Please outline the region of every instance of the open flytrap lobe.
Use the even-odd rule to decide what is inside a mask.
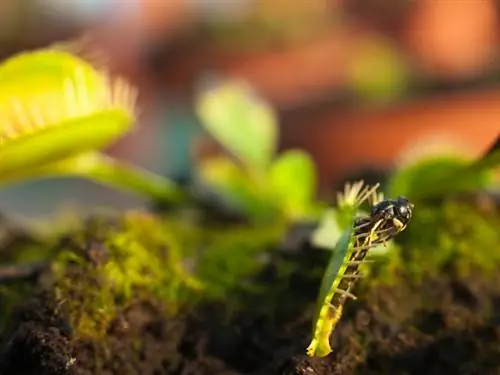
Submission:
[[[356,281],[363,276],[360,272],[361,265],[368,262],[366,257],[370,249],[381,244],[385,244],[405,229],[411,219],[414,205],[403,197],[399,197],[395,200],[388,199],[384,200],[382,195],[376,192],[378,186],[361,188],[364,183],[360,182],[349,187],[346,191],[342,204],[347,204],[353,207],[353,225],[343,233],[334,250],[323,279],[317,304],[317,311],[314,319],[312,340],[306,352],[310,356],[323,357],[331,353],[330,336],[342,314],[344,304],[349,298],[356,299],[352,291]],[[368,198],[373,203],[370,215],[356,215],[360,206]]]
[[[16,55],[0,64],[0,184],[21,182],[28,179],[63,176],[84,177],[122,189],[145,195],[150,198],[166,200],[178,199],[181,193],[171,182],[149,172],[113,159],[98,152],[131,130],[136,120],[136,109],[137,89],[120,77],[113,77],[104,70],[93,66],[90,62],[68,51],[49,47]]]

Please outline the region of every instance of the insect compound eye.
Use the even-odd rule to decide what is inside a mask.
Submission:
[[[402,218],[404,218],[408,220],[411,218],[413,205],[404,197],[398,197],[397,201],[398,203],[397,207],[398,215]]]

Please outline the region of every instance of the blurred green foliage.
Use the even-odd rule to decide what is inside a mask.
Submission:
[[[391,196],[403,195],[414,201],[419,201],[429,199],[441,199],[451,195],[464,194],[495,187],[496,183],[493,177],[495,170],[500,164],[500,151],[496,151],[476,161],[469,161],[460,156],[447,154],[435,155],[425,155],[395,170],[389,178],[386,189],[387,193]]]
[[[270,163],[276,151],[278,131],[276,116],[272,108],[254,94],[249,86],[243,82],[237,81],[231,81],[213,89],[206,91],[199,96],[196,107],[203,124],[213,137],[232,153],[246,166],[252,170],[261,171],[266,169]]]
[[[348,80],[350,88],[359,98],[372,102],[376,102],[394,100],[400,99],[409,87],[410,81],[410,69],[398,50],[394,45],[384,38],[374,35],[368,35],[353,46],[352,59],[348,67]]]
[[[225,199],[231,207],[242,212],[254,220],[270,220],[278,217],[294,220],[316,216],[321,205],[314,200],[317,178],[314,163],[309,155],[299,150],[290,150],[276,156],[277,140],[279,131],[275,113],[269,105],[257,97],[247,85],[238,81],[229,81],[214,89],[206,91],[199,96],[197,103],[198,114],[204,126],[217,141],[238,160],[232,160],[229,156],[213,158],[200,163],[198,170],[200,179]]]

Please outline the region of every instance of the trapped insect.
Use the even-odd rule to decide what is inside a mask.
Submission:
[[[356,280],[362,277],[359,270],[361,264],[367,262],[365,258],[369,250],[374,246],[380,244],[385,244],[399,233],[405,229],[410,221],[412,216],[414,205],[404,197],[399,197],[395,200],[384,200],[374,205],[371,212],[370,216],[366,217],[356,218],[354,222],[354,241],[353,250],[342,275],[339,275],[340,279],[335,293],[330,304],[333,309],[337,309],[343,305],[347,298],[357,299],[351,292]]]
[[[332,351],[329,340],[330,335],[342,314],[343,307],[348,298],[357,299],[352,292],[355,282],[363,276],[360,272],[360,266],[369,261],[365,259],[370,249],[381,244],[385,244],[406,228],[412,217],[414,205],[404,197],[399,197],[395,200],[382,198],[382,196],[376,193],[377,185],[371,188],[366,187],[362,190],[362,181],[356,185],[349,186],[345,195],[349,201],[345,200],[348,204],[357,210],[364,201],[370,198],[373,203],[370,214],[354,218],[352,227],[345,231],[337,245],[327,268],[322,283],[318,300],[318,308],[313,327],[313,335],[312,340],[307,350],[308,356],[326,356]]]

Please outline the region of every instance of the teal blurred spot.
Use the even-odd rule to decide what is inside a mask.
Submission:
[[[158,132],[159,151],[160,158],[159,163],[161,169],[168,177],[186,179],[191,173],[192,168],[190,157],[190,147],[194,139],[198,136],[202,134],[202,128],[193,113],[184,105],[176,103],[167,107],[161,120]]]

